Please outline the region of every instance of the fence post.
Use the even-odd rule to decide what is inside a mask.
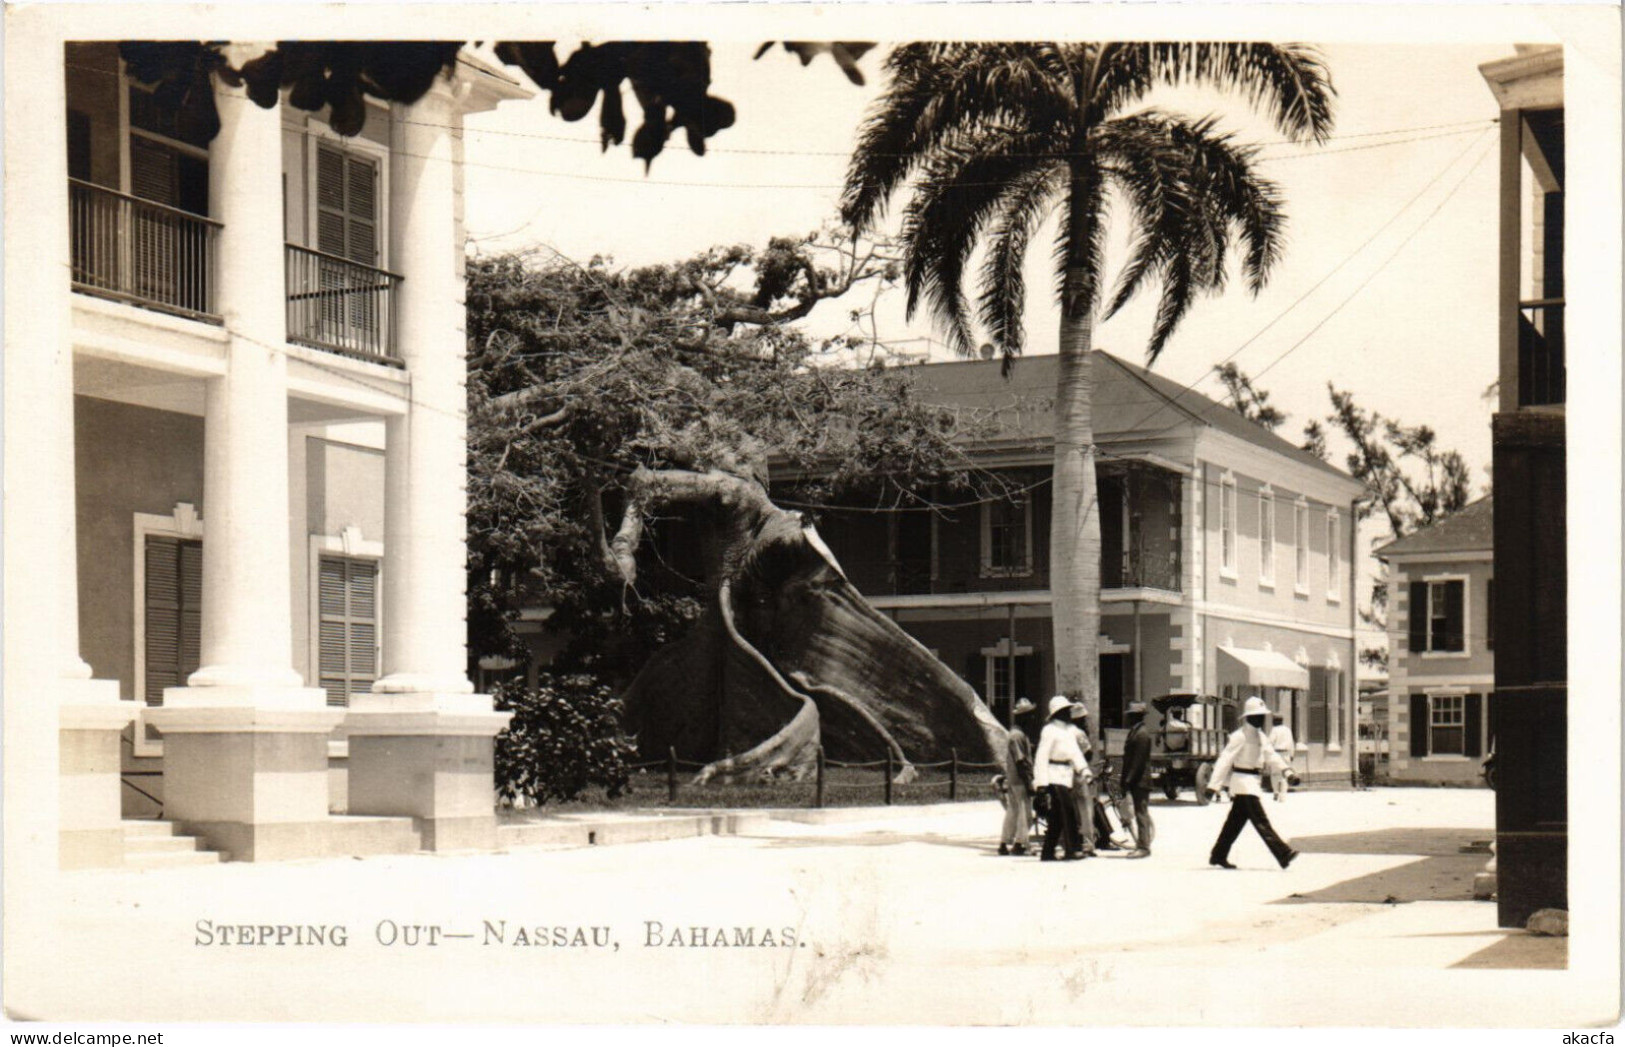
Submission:
[[[678,781],[677,777],[678,769],[677,757],[674,746],[668,748],[667,777],[668,801],[675,804],[678,797]]]
[[[821,809],[824,805],[825,763],[825,753],[821,744],[816,747],[814,806]]]
[[[893,760],[891,752],[888,748],[885,755],[884,766],[884,804],[890,806],[893,802]]]
[[[950,749],[949,800],[953,801],[957,799],[957,788],[959,772],[959,763],[956,749]]]

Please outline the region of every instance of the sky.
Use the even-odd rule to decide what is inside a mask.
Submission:
[[[1211,369],[1228,359],[1242,368],[1289,417],[1280,434],[1299,443],[1304,422],[1330,412],[1327,383],[1353,392],[1360,405],[1406,423],[1433,426],[1443,447],[1459,450],[1472,470],[1475,496],[1489,480],[1491,399],[1485,393],[1496,378],[1497,108],[1477,66],[1514,53],[1512,43],[1468,45],[1332,44],[1322,48],[1337,92],[1334,137],[1322,147],[1290,145],[1234,96],[1200,90],[1158,91],[1146,104],[1219,119],[1220,127],[1261,148],[1261,170],[1283,188],[1289,218],[1287,252],[1256,298],[1235,278],[1223,296],[1200,299],[1155,364],[1157,370],[1216,399],[1223,393]],[[598,151],[596,113],[573,125],[548,114],[546,96],[469,118],[466,226],[478,253],[533,248],[582,260],[606,254],[623,266],[672,261],[723,243],[764,244],[771,235],[809,232],[832,219],[857,127],[884,84],[881,51],[863,57],[868,84],[854,87],[825,56],[806,68],[777,48],[755,61],[749,44],[714,46],[712,91],[735,102],[740,118],[699,158],[676,135],[647,175],[624,146]],[[1053,222],[1036,242],[1029,264],[1028,353],[1053,353],[1058,322],[1048,250]],[[1157,302],[1154,288],[1096,330],[1096,346],[1142,363]],[[953,357],[926,316],[905,320],[901,291],[876,308],[881,337],[938,360]],[[827,301],[806,322],[814,334],[833,334],[849,327],[846,304]],[[1112,255],[1119,259],[1125,239],[1119,225]],[[1332,440],[1337,462],[1346,446]]]

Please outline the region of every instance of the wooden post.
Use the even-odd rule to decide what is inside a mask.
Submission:
[[[891,751],[887,749],[883,766],[884,776],[884,804],[890,806],[893,802],[893,760]]]
[[[815,807],[820,808],[824,807],[825,765],[825,754],[822,745],[817,745],[816,750],[816,768],[814,802]]]
[[[678,768],[675,747],[670,747],[668,751],[667,774],[668,802],[675,804],[678,797],[678,782],[677,778]]]
[[[959,769],[959,763],[956,749],[951,749],[950,756],[949,801],[957,800],[957,789]]]

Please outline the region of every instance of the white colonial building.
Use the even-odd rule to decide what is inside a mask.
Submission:
[[[370,102],[361,134],[340,138],[318,113],[253,104],[240,89],[213,82],[220,133],[203,141],[125,70],[115,44],[49,44],[8,50],[7,117],[8,161],[6,361],[6,732],[8,816],[33,844],[58,833],[62,865],[121,864],[130,848],[128,815],[155,816],[222,856],[242,860],[491,846],[494,836],[490,748],[505,719],[466,677],[462,118],[530,92],[465,51],[455,70],[410,107]]]

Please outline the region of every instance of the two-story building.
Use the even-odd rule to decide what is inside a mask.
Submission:
[[[1495,659],[1494,733],[1497,741],[1497,843],[1499,916],[1502,926],[1521,926],[1538,908],[1567,908],[1568,833],[1567,802],[1567,629],[1565,184],[1566,180],[1563,50],[1559,45],[1520,46],[1515,55],[1479,67],[1500,108],[1499,315],[1499,403],[1491,424],[1495,488],[1494,562],[1499,594],[1496,629],[1504,639]]]
[[[1386,736],[1391,742],[1386,778],[1393,784],[1483,784],[1479,764],[1489,749],[1494,676],[1494,626],[1493,499],[1486,496],[1433,525],[1378,548],[1375,554],[1388,565],[1390,690]]]
[[[8,715],[24,700],[59,704],[61,862],[117,865],[127,851],[123,815],[162,816],[173,830],[231,858],[252,859],[489,845],[494,836],[490,741],[507,720],[467,680],[465,615],[462,117],[529,92],[468,52],[411,106],[369,101],[363,130],[350,138],[332,133],[324,112],[258,104],[217,76],[210,78],[220,129],[210,138],[168,98],[129,77],[116,43],[69,43],[26,58],[38,66],[33,168],[10,190],[27,194],[23,230],[36,273],[24,273],[27,317],[7,318],[8,421],[30,421],[40,462],[15,471],[18,428],[8,431],[8,641],[18,617],[11,596],[36,584],[61,590],[37,676],[8,691]],[[14,558],[10,540],[17,501],[27,500],[44,533],[31,562]]]
[[[1119,728],[1127,702],[1181,692],[1262,696],[1294,732],[1297,770],[1311,780],[1349,782],[1355,765],[1354,504],[1363,487],[1346,474],[1194,391],[1103,352],[1093,355],[1095,431],[1102,553],[1101,727]],[[1016,698],[1052,694],[1054,641],[1048,577],[1055,357],[1021,359],[1006,382],[996,360],[918,365],[913,371],[922,400],[994,416],[998,433],[974,449],[978,466],[1001,477],[1002,493],[964,505],[945,493],[937,510],[821,512],[819,529],[859,590],[967,680],[1003,719]]]

